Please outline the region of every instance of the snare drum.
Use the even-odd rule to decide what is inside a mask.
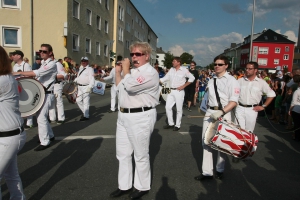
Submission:
[[[161,95],[164,100],[167,101],[167,97],[169,93],[170,94],[171,93],[170,82],[168,81],[166,82],[165,82],[161,88]]]
[[[74,83],[66,83],[63,88],[63,92],[67,98],[69,102],[70,103],[75,104],[76,102],[76,100],[78,92],[78,86]]]
[[[21,117],[27,117],[32,115],[39,111],[43,105],[45,100],[45,93],[44,86],[38,81],[34,79],[27,77],[16,78],[17,82],[18,81],[19,101],[19,108],[21,115]]]
[[[252,157],[256,151],[258,142],[258,137],[253,133],[240,128],[239,126],[229,121],[224,119],[220,119],[215,123],[211,123],[206,132],[204,142],[209,146],[214,149],[235,157],[240,159],[244,159],[248,157]],[[211,133],[215,130],[215,134]]]

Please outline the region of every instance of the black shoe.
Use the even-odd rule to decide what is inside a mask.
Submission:
[[[174,128],[174,125],[166,125],[162,127],[165,129]]]
[[[223,177],[223,173],[219,172],[216,172],[215,178],[216,176],[216,178],[221,180]]]
[[[233,163],[239,163],[240,159],[233,157],[232,160]]]
[[[46,146],[42,145],[39,145],[36,149],[35,147],[34,151],[41,151],[46,149],[50,147],[50,144]]]
[[[198,176],[194,177],[195,180],[200,181],[208,179],[213,179],[213,176],[206,176],[202,174],[201,174]]]
[[[84,121],[89,120],[89,118],[83,117],[81,117],[79,121]]]
[[[53,137],[48,140],[53,141],[55,140],[55,137]],[[39,140],[36,142],[40,144],[40,140]]]
[[[116,112],[116,111],[109,110],[108,113],[111,113]]]
[[[110,194],[110,197],[114,198],[115,197],[119,197],[125,194],[130,192],[131,190],[132,189],[126,190],[122,190],[118,189],[116,190]]]
[[[180,128],[175,126],[174,125],[173,131],[177,131],[181,129]]]
[[[136,190],[130,194],[129,197],[131,199],[139,199],[140,198],[149,192],[149,190],[144,191]]]
[[[34,126],[32,124],[31,126],[25,125],[24,128],[26,130],[30,129]]]
[[[63,121],[59,121],[61,120],[57,121],[57,124],[63,124],[65,122]]]
[[[187,109],[190,113],[192,111],[189,106]]]

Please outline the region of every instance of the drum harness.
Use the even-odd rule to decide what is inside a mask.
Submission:
[[[78,78],[86,68],[86,66],[79,74],[77,77]],[[86,92],[85,92],[80,95],[75,98],[77,98],[81,96],[85,93],[88,93]],[[84,86],[79,84],[77,84],[79,83],[73,83],[80,86]],[[68,89],[72,86],[70,85]]]

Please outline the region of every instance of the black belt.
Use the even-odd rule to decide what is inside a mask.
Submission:
[[[53,91],[45,91],[45,94],[53,94]]]
[[[177,90],[177,88],[169,88],[172,90]]]
[[[258,106],[258,104],[250,105],[244,105],[240,103],[239,104],[240,106],[245,107],[253,107]]]
[[[55,82],[55,84],[58,84],[62,82],[63,81],[59,81]]]
[[[89,86],[87,85],[78,84],[76,85],[83,86]]]
[[[220,107],[216,106],[213,106],[215,107],[209,107],[209,109],[216,110],[223,110],[218,108]]]
[[[20,134],[21,133],[24,131],[24,127],[22,126],[20,131],[20,128],[10,131],[2,132],[0,132],[0,137],[8,137]]]
[[[123,113],[134,113],[147,111],[153,108],[154,107],[147,107],[133,108],[121,108],[120,106],[120,111]]]

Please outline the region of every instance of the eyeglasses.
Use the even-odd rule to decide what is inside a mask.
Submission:
[[[190,65],[191,67],[196,65]]]
[[[220,63],[214,63],[214,66],[222,66],[226,64]]]
[[[41,53],[47,54],[49,52],[45,50],[39,50],[40,54]]]
[[[146,54],[140,53],[130,53],[130,55],[132,58],[135,54],[136,57],[139,57],[144,55]]]
[[[87,60],[81,60],[81,62],[87,62]]]
[[[245,68],[245,70],[253,70],[255,68]]]

